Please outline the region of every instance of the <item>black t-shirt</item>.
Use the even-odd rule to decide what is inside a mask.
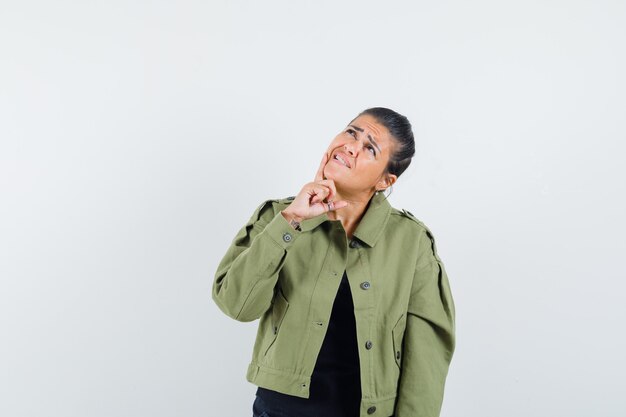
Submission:
[[[354,306],[346,272],[345,270],[334,302],[330,320],[326,334],[312,374],[310,386],[310,395],[308,399],[285,394],[258,386],[256,393],[270,409],[294,417],[358,417],[361,397],[359,357],[356,333],[356,324],[354,316]]]

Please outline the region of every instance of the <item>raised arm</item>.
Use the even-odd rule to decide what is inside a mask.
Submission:
[[[265,200],[254,212],[246,224],[238,231],[217,268],[212,288],[212,299],[224,313],[235,320],[246,322],[258,319],[270,307],[275,285],[289,250],[302,232],[294,229],[280,211],[274,209],[272,202],[277,200]]]
[[[337,192],[333,180],[323,178],[324,167],[328,159],[328,154],[324,153],[313,182],[305,184],[295,198],[283,212],[274,209],[272,202],[278,200],[265,200],[254,212],[247,223],[239,230],[218,267],[212,289],[212,298],[224,313],[240,322],[252,321],[260,317],[270,307],[279,273],[283,266],[288,252],[292,247],[297,238],[301,236],[300,222],[327,212],[345,207],[349,203],[345,201],[323,202],[327,198],[332,199]]]

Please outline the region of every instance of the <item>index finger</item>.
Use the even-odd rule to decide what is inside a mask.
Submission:
[[[315,176],[315,181],[323,180],[324,178],[323,172],[328,158],[328,155],[325,151],[321,162],[317,172]]]

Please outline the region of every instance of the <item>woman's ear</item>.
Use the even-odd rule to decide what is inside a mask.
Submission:
[[[396,182],[397,178],[397,176],[393,174],[385,174],[383,178],[376,184],[376,189],[381,191],[391,186]]]

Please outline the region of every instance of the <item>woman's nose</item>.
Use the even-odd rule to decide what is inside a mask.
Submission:
[[[344,150],[350,154],[352,156],[356,155],[355,154],[355,146],[357,146],[353,143],[349,143],[351,144],[346,143],[344,146]]]

